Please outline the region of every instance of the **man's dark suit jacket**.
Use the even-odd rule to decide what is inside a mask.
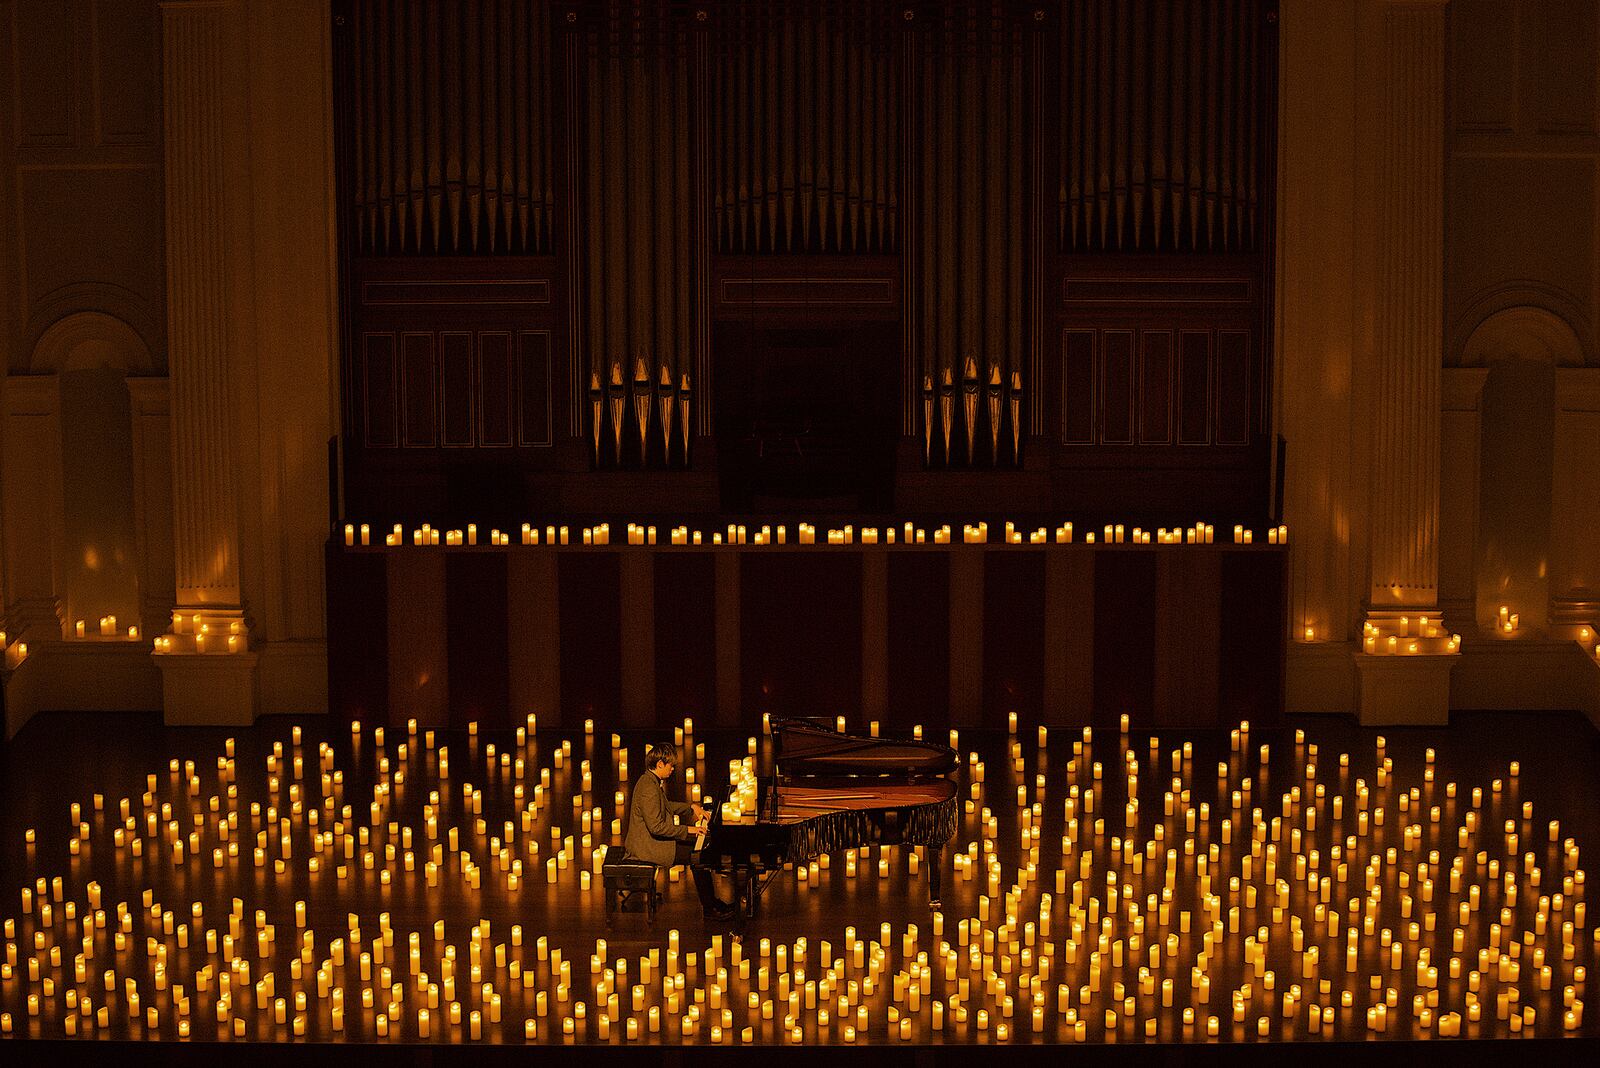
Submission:
[[[646,860],[663,867],[673,865],[677,841],[689,838],[694,832],[693,826],[677,824],[675,816],[693,814],[693,805],[686,802],[675,802],[668,799],[662,781],[648,769],[636,782],[632,792],[629,821],[625,841],[625,854],[631,858]]]

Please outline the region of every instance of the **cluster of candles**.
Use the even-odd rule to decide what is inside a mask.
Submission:
[[[0,630],[0,651],[3,651],[4,668],[13,669],[28,656],[28,647],[25,641],[10,643],[8,633],[4,630]]]
[[[1458,655],[1461,647],[1461,636],[1456,633],[1446,633],[1440,622],[1427,614],[1415,617],[1401,616],[1398,620],[1368,621],[1363,626],[1363,652],[1370,655]],[[1307,641],[1312,640],[1312,629],[1307,627]]]
[[[1070,756],[1041,725],[1030,753],[1013,712],[1000,769],[968,752],[959,772],[964,807],[946,905],[921,921],[782,940],[634,932],[649,948],[624,955],[574,929],[570,906],[547,932],[480,918],[399,928],[386,903],[390,887],[442,889],[472,909],[488,882],[514,915],[536,917],[547,890],[519,902],[525,865],[592,910],[605,842],[619,842],[625,792],[616,790],[609,822],[587,756],[575,766],[573,739],[540,741],[531,715],[510,748],[481,744],[475,724],[458,758],[412,720],[399,744],[352,724],[348,775],[328,741],[307,752],[298,726],[267,755],[265,796],[243,797],[232,738],[209,770],[175,758],[135,796],[92,795],[70,805],[66,874],[39,872],[12,900],[0,972],[0,1035],[438,1041],[866,1042],[1126,1038],[1494,1037],[1583,1031],[1587,968],[1600,953],[1600,927],[1590,937],[1579,845],[1520,798],[1518,763],[1486,787],[1436,781],[1433,749],[1408,783],[1378,736],[1375,781],[1353,776],[1349,752],[1328,760],[1297,730],[1285,769],[1241,722],[1213,776],[1198,764],[1193,743],[1131,737],[1126,716],[1108,746],[1089,728],[1072,732]],[[800,898],[842,875],[857,896],[918,894],[919,856],[911,849],[866,847],[796,865],[788,893]],[[748,755],[731,761],[727,815],[751,810],[761,739],[747,738]],[[673,734],[696,758],[685,779],[702,780],[706,753],[689,720]],[[618,786],[628,781],[627,751],[613,734],[609,753]],[[426,795],[419,821],[405,820],[407,795]],[[586,755],[597,747],[591,719],[579,743]],[[214,905],[185,895],[215,883]],[[23,835],[31,862],[40,841],[31,827]]]
[[[907,520],[903,525],[824,528],[821,539],[814,523],[797,523],[795,545],[867,545],[922,544],[948,545],[955,543],[951,524],[925,528]],[[681,524],[667,530],[669,546],[790,545],[788,524],[764,524],[758,527],[729,523],[724,531],[707,532]],[[1158,528],[1154,531],[1117,524],[1104,525],[1102,544],[1214,544],[1214,526],[1199,522],[1190,527]],[[610,523],[578,528],[576,542],[570,526],[522,524],[520,545],[611,545]],[[425,524],[411,531],[410,543],[414,546],[476,546],[480,543],[477,525],[442,531]],[[1025,531],[1006,520],[1004,544],[1071,544],[1075,540],[1072,522]],[[631,546],[656,546],[657,526],[629,522],[626,543]],[[989,544],[989,524],[982,521],[961,526],[961,544]],[[370,524],[344,525],[344,544],[348,547],[371,545]],[[403,526],[397,523],[385,537],[385,546],[396,547],[406,544]],[[1268,544],[1288,544],[1288,527],[1281,525],[1268,528]],[[1234,544],[1253,544],[1254,531],[1241,525],[1234,526]],[[489,545],[510,546],[511,536],[495,527],[489,531]],[[1097,535],[1092,531],[1085,533],[1085,544],[1095,544]]]
[[[98,622],[98,636],[104,638],[116,638],[121,636],[119,632],[117,618],[114,614],[101,617]],[[79,619],[74,622],[74,637],[80,639],[90,637],[86,628],[86,620]],[[128,640],[138,640],[140,632],[138,625],[128,625],[126,636]]]
[[[202,653],[238,653],[247,651],[247,640],[242,621],[236,619],[228,621],[225,631],[205,621],[200,613],[186,613],[175,611],[172,616],[172,627],[169,633],[155,639],[154,648],[157,653],[189,652]]]

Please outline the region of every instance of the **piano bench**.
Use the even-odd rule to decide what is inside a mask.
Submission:
[[[655,909],[656,866],[652,862],[625,857],[621,847],[607,846],[602,862],[602,878],[605,901],[606,926],[612,926],[613,916],[625,902],[637,894],[644,894],[647,924],[653,925]]]

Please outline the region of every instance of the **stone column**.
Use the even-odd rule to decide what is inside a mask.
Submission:
[[[1600,633],[1600,545],[1593,533],[1600,528],[1600,472],[1594,460],[1600,449],[1600,368],[1559,367],[1556,371],[1554,466],[1551,504],[1550,635],[1579,640],[1587,650],[1593,648]]]
[[[166,0],[162,3],[165,219],[176,601],[172,631],[158,644],[156,659],[163,672],[165,718],[172,723],[250,723],[256,714],[256,657],[250,651],[241,595],[238,506],[230,411],[230,345],[237,344],[230,295],[228,153],[228,134],[236,93],[230,79],[241,14],[236,0]]]
[[[1375,61],[1375,184],[1371,191],[1376,239],[1372,269],[1372,346],[1368,421],[1372,429],[1370,476],[1369,582],[1366,636],[1377,637],[1376,655],[1356,654],[1361,677],[1360,714],[1363,722],[1444,722],[1448,714],[1449,674],[1455,658],[1445,654],[1445,644],[1418,633],[1418,617],[1438,619],[1444,203],[1445,3],[1441,0],[1398,1],[1381,5]],[[1386,656],[1390,636],[1397,637],[1399,658]],[[1414,639],[1422,656],[1406,655]]]
[[[25,640],[35,652],[45,643],[63,639],[60,570],[65,527],[58,376],[52,375],[12,376],[6,380],[0,426],[0,479],[5,485],[3,516],[6,532],[3,557],[5,602],[0,629],[7,631],[8,646]]]

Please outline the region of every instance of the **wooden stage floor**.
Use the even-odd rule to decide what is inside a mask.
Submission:
[[[107,1049],[148,1053],[151,1043],[359,1043],[390,1047],[549,1044],[739,1047],[750,1042],[911,1049],[1084,1044],[1088,1048],[1310,1042],[1325,1050],[1457,1033],[1477,1040],[1548,1040],[1563,1055],[1600,1036],[1587,978],[1600,958],[1600,918],[1590,914],[1585,873],[1600,842],[1600,737],[1580,715],[1461,714],[1449,729],[1362,730],[1343,717],[1301,717],[1279,732],[1147,734],[1052,728],[1043,749],[1034,733],[963,732],[960,797],[973,800],[945,857],[943,910],[929,913],[925,866],[894,846],[779,876],[742,934],[706,927],[687,875],[673,882],[653,928],[629,912],[606,930],[595,850],[616,839],[618,757],[640,773],[647,734],[541,730],[528,739],[487,735],[353,732],[323,720],[263,722],[251,730],[167,729],[144,716],[41,715],[4,749],[0,915],[5,925],[0,1027],[10,1038],[107,1040]],[[704,732],[696,785],[719,798],[746,734]]]

